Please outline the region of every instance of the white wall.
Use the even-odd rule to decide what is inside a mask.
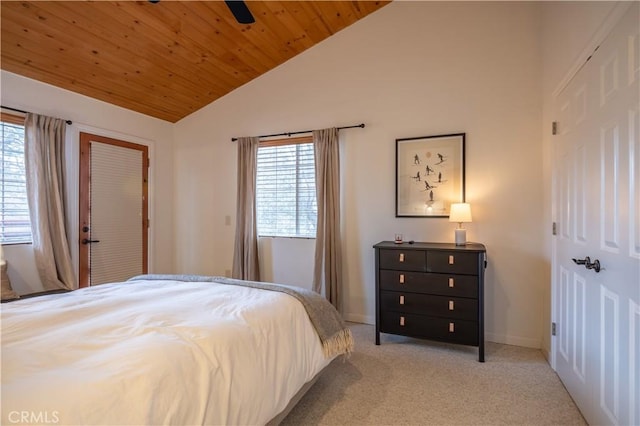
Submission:
[[[486,328],[488,340],[537,347],[541,344],[543,295],[548,287],[548,258],[545,252],[541,134],[542,102],[540,23],[540,4],[513,2],[480,3],[394,2],[268,73],[175,124],[176,128],[176,268],[178,272],[221,274],[231,269],[234,225],[225,225],[224,217],[235,213],[236,149],[230,137],[365,123],[367,128],[342,131],[344,262],[344,313],[347,320],[374,322],[374,259],[372,245],[397,233],[418,241],[453,241],[454,226],[445,219],[395,218],[395,138],[467,132],[466,195],[473,208],[474,223],[468,225],[468,239],[486,244],[490,258],[486,278]]]
[[[273,282],[306,288],[312,290],[315,247],[315,239],[305,238],[297,238],[261,237],[258,241],[259,252],[260,256],[260,275],[262,281]]]
[[[174,272],[173,209],[173,127],[171,123],[153,118],[7,72],[0,73],[0,98],[2,105],[33,112],[71,120],[73,124],[67,127],[67,144],[70,160],[68,172],[70,178],[69,195],[70,212],[72,225],[70,229],[72,240],[71,246],[77,276],[78,204],[78,161],[79,132],[83,131],[149,145],[151,161],[150,176],[150,215],[151,219],[149,265],[150,272]],[[42,290],[30,245],[3,246],[8,265],[9,276],[17,293],[23,294]]]
[[[543,120],[542,124],[543,144],[543,155],[544,209],[544,242],[545,264],[551,267],[552,237],[550,232],[552,224],[552,189],[551,182],[552,170],[551,123],[558,118],[553,116],[553,93],[575,65],[586,58],[581,56],[606,19],[619,2],[544,2],[542,8],[542,21],[541,34],[542,46]],[[543,333],[542,348],[549,360],[551,347],[551,269],[546,272],[549,276],[543,294]]]

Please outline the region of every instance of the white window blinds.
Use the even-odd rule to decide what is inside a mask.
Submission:
[[[0,123],[2,136],[2,142],[0,149],[0,244],[30,243],[32,239],[28,203],[27,199],[24,148],[24,126],[13,122],[6,121],[3,113],[3,119]]]
[[[316,198],[314,149],[312,142],[271,146],[260,146],[258,150],[256,191],[257,227],[259,236],[306,237],[315,238],[316,234],[317,207]]]

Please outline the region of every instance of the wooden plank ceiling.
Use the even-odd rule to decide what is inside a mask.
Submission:
[[[67,1],[3,1],[1,5],[1,68],[5,70],[171,122],[175,122],[275,67],[387,4],[389,1],[246,1],[256,21],[253,25],[238,24],[223,1],[101,1],[89,2]]]

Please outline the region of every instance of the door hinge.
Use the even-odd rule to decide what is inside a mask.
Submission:
[[[558,223],[554,222],[552,224],[552,235],[557,235],[557,224]]]
[[[551,332],[552,336],[556,336],[556,323],[554,322],[552,322],[551,327]]]
[[[554,121],[553,123],[552,121],[552,135],[557,135],[558,129],[558,122]]]
[[[147,219],[147,228],[150,228],[150,219]]]

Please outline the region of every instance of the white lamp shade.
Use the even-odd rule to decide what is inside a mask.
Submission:
[[[450,209],[449,221],[452,222],[463,223],[472,222],[472,218],[470,204],[466,203],[452,203]]]

